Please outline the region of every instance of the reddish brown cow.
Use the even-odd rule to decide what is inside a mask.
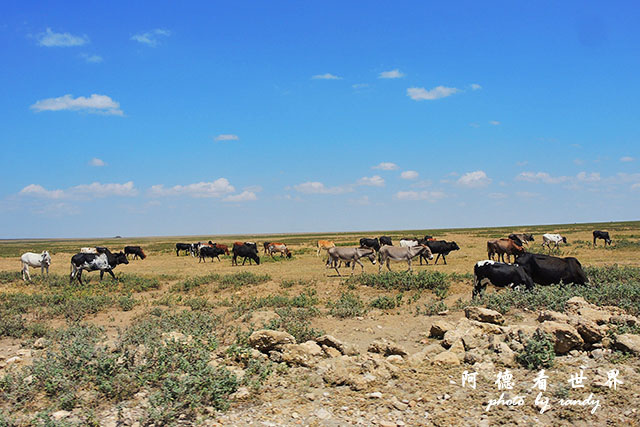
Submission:
[[[214,245],[218,248],[224,251],[225,255],[230,255],[230,253],[227,245],[223,244],[215,243]]]
[[[507,255],[507,263],[511,262],[510,261],[510,256],[513,255],[515,261],[515,256],[526,253],[522,246],[517,245],[513,240],[506,238],[490,240],[487,243],[488,258],[492,260],[495,253],[497,256],[497,260],[504,262],[504,255]]]

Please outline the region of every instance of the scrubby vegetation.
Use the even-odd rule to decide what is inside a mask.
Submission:
[[[406,291],[411,290],[431,290],[440,298],[444,298],[447,294],[452,281],[453,280],[467,279],[467,276],[457,274],[453,275],[436,271],[423,271],[425,270],[416,273],[404,272],[388,272],[380,274],[363,274],[351,277],[345,282],[348,284],[358,284],[386,290],[395,289]]]
[[[530,339],[525,343],[524,348],[517,356],[517,361],[522,365],[528,369],[550,368],[553,364],[555,355],[554,347],[550,336],[546,334],[536,331]]]
[[[349,292],[343,292],[337,301],[328,303],[329,311],[330,314],[340,318],[344,318],[362,316],[366,311],[365,305],[361,298],[353,293]]]

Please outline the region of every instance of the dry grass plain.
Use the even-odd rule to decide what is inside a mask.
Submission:
[[[116,340],[123,329],[135,324],[142,315],[154,309],[173,310],[192,310],[194,298],[207,306],[207,310],[223,319],[225,332],[219,336],[221,344],[231,345],[236,338],[235,331],[259,327],[273,315],[273,307],[248,310],[241,315],[232,312],[239,302],[279,295],[294,296],[314,289],[318,313],[310,319],[310,327],[335,336],[365,352],[371,340],[383,338],[395,341],[412,354],[424,347],[430,326],[437,317],[420,313],[422,308],[438,300],[431,291],[403,291],[403,305],[392,309],[368,308],[365,314],[341,319],[331,314],[330,307],[346,290],[356,295],[367,305],[380,296],[395,298],[400,292],[344,283],[351,269],[342,268],[343,279],[324,266],[325,253],[316,256],[317,239],[332,240],[340,246],[356,246],[360,237],[391,236],[395,245],[403,237],[421,237],[428,234],[440,239],[456,241],[461,249],[450,254],[447,265],[414,265],[414,271],[435,271],[457,274],[444,301],[451,308],[458,300],[467,301],[471,298],[471,275],[475,262],[486,258],[486,240],[505,236],[512,232],[531,232],[536,238],[529,250],[540,251],[541,235],[547,232],[559,233],[568,238],[568,245],[562,247],[559,255],[577,257],[584,266],[620,265],[640,267],[640,222],[617,223],[556,225],[490,228],[310,234],[207,236],[65,240],[8,240],[0,242],[0,274],[20,271],[20,253],[48,249],[52,255],[51,275],[69,276],[69,258],[84,246],[106,246],[113,251],[121,250],[126,245],[141,245],[148,256],[145,260],[133,260],[115,270],[117,275],[137,275],[158,280],[158,286],[142,290],[124,291],[116,284],[101,291],[97,272],[85,274],[90,280],[90,294],[130,295],[136,301],[132,308],[122,304],[108,304],[77,319],[101,327],[109,340]],[[270,420],[284,424],[303,424],[342,425],[337,414],[332,419],[283,417],[294,408],[300,413],[311,404],[315,411],[320,400],[336,414],[340,407],[356,405],[349,391],[331,391],[332,397],[299,401],[301,392],[314,388],[306,382],[301,390],[293,385],[290,373],[277,380],[273,375],[249,402],[232,403],[230,412],[217,418],[220,424],[243,425],[243,416],[271,416]],[[293,252],[293,258],[273,260],[261,253],[261,265],[232,266],[230,257],[202,263],[190,256],[175,256],[175,242],[209,241],[231,245],[235,241],[257,241],[261,250],[263,241],[285,242]],[[186,291],[176,291],[176,286],[187,279],[212,274],[227,275],[240,272],[270,276],[266,281],[248,286],[222,287],[209,282]],[[422,393],[438,395],[439,382],[460,374],[440,369],[436,375],[427,370],[406,381]],[[0,295],[22,294],[31,295],[49,292],[40,282],[24,283],[20,280],[8,279],[0,282]],[[31,347],[33,338],[2,336],[0,340],[0,360],[6,361],[22,349]],[[25,320],[39,322],[52,330],[64,328],[69,324],[69,313],[43,315],[37,311],[24,313]],[[434,412],[422,422],[426,425],[464,425],[469,421],[455,416],[456,408],[453,403],[452,414]],[[605,250],[602,240],[593,249],[591,232],[595,229],[610,231],[614,244]],[[47,412],[47,403],[20,406],[20,415]],[[373,418],[361,416],[364,425],[375,424],[376,410],[369,404],[361,404],[361,415],[371,410]],[[574,419],[557,420],[559,424],[590,423],[589,418],[577,415]],[[363,260],[366,273],[378,273],[378,266]],[[512,414],[504,418],[488,418],[490,422],[508,422],[518,418]],[[24,353],[20,364],[27,367],[35,356]],[[454,320],[465,315],[461,310],[452,309],[449,315]],[[275,412],[265,407],[279,401],[281,408]],[[391,264],[394,271],[406,270],[406,264]],[[15,368],[2,363],[1,376]],[[10,405],[4,401],[4,412],[11,414]],[[519,320],[532,318],[519,313]],[[31,268],[33,278],[41,273]],[[356,266],[355,275],[360,274],[360,267]],[[84,292],[76,286],[72,292]],[[288,395],[281,387],[292,391]],[[414,383],[419,377],[423,383]]]

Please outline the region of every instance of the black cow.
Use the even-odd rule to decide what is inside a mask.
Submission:
[[[381,236],[379,239],[380,245],[387,245],[392,246],[392,240],[390,237],[386,236]]]
[[[125,254],[121,252],[114,254],[107,249],[105,247],[103,252],[95,254],[78,253],[71,258],[71,265],[70,284],[76,276],[80,284],[83,285],[81,278],[83,270],[92,271],[100,270],[100,280],[102,280],[105,271],[109,273],[115,281],[117,280],[112,270],[119,264],[129,264],[128,260]]]
[[[607,244],[611,245],[612,241],[611,242],[610,236],[608,232],[604,231],[595,230],[594,232],[593,230],[593,245],[595,248],[596,244],[596,240],[599,239],[603,239],[605,242],[605,248]]]
[[[370,238],[361,238],[359,242],[360,242],[360,247],[374,249],[376,252],[380,250],[380,243],[377,237],[372,239]]]
[[[191,254],[193,257],[196,249],[197,249],[194,244],[182,243],[176,243],[175,248],[176,246],[176,255],[179,256],[179,252],[183,250],[186,251],[186,255]]]
[[[215,246],[202,246],[199,251],[199,262],[206,261],[206,257],[211,257],[213,263],[213,258],[217,258],[220,261],[219,255],[222,255],[226,252],[224,250],[214,245]]]
[[[264,254],[267,254],[269,245],[272,243],[270,242],[265,242],[263,243],[264,249]]]
[[[512,233],[508,235],[508,238],[512,240],[519,246],[523,246],[523,244],[527,244],[528,246],[528,242],[533,242],[535,237],[531,234],[523,233]]]
[[[134,260],[138,258],[138,257],[144,260],[146,258],[146,254],[145,254],[140,246],[125,246],[124,248],[124,252],[128,259],[128,255],[133,255]]]
[[[489,260],[477,262],[474,268],[474,286],[472,294],[473,298],[483,293],[489,283],[497,287],[504,287],[508,286],[514,289],[520,286],[524,286],[527,291],[533,289],[534,284],[532,279],[527,273],[523,267],[517,265],[501,263]]]
[[[248,257],[251,266],[251,260],[254,260],[259,266],[260,260],[256,245],[249,245],[245,244],[234,244],[232,251],[233,253],[232,261],[232,265],[238,265],[237,261],[237,257],[244,257],[243,266]]]
[[[522,266],[535,283],[543,285],[557,284],[561,282],[565,284],[571,283],[584,285],[588,280],[579,261],[573,257],[560,258],[548,255],[531,253],[525,253],[516,257],[515,263]]]
[[[433,255],[438,254],[434,263],[436,265],[441,255],[446,266],[446,257],[451,251],[455,251],[460,249],[460,248],[455,241],[449,242],[442,240],[425,240],[420,242],[420,244],[423,244],[429,247]],[[427,255],[423,253],[420,256],[420,262],[421,266],[423,257],[428,265]]]

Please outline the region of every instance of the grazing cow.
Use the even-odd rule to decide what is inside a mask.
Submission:
[[[334,242],[333,241],[323,240],[318,240],[317,245],[317,256],[319,256],[322,249],[327,250],[331,248],[336,246]]]
[[[217,258],[220,262],[219,254],[220,255],[224,254],[224,250],[216,246],[210,246],[206,245],[199,248],[199,262],[206,261],[206,257],[210,257],[213,263],[213,258]]]
[[[193,257],[194,256],[196,248],[197,250],[196,244],[180,243],[176,243],[175,248],[176,246],[176,255],[179,256],[179,252],[183,250],[186,252],[185,255],[189,255],[190,253]]]
[[[390,237],[386,236],[383,236],[379,237],[380,246],[385,245],[392,246],[392,240]]]
[[[389,271],[391,271],[390,266],[390,261],[406,261],[408,265],[408,271],[412,271],[411,261],[416,255],[424,256],[429,259],[433,259],[433,255],[427,245],[419,245],[411,247],[396,247],[384,245],[379,252],[379,273],[381,273],[382,267],[385,262]]]
[[[378,239],[379,238],[361,238],[359,242],[360,243],[360,247],[374,249],[377,253],[380,249],[380,243]]]
[[[512,233],[507,237],[510,239],[514,240],[519,246],[528,245],[529,243],[534,241],[534,238],[532,234],[522,233]]]
[[[138,258],[138,257],[144,260],[146,258],[146,254],[145,254],[140,246],[125,246],[124,248],[124,252],[127,257],[131,254],[132,255],[134,260]]]
[[[596,244],[596,240],[599,239],[603,239],[605,242],[605,248],[607,244],[611,245],[612,241],[611,242],[610,236],[608,232],[604,231],[595,230],[594,232],[593,230],[593,245],[595,248]]]
[[[267,254],[269,246],[272,243],[270,242],[264,242],[263,244],[264,250],[264,254]]]
[[[80,253],[93,254],[97,254],[98,252],[96,248],[94,247],[83,247],[80,249]]]
[[[445,265],[447,264],[446,257],[451,251],[455,251],[460,249],[460,248],[455,241],[449,242],[442,240],[427,240],[423,242],[426,246],[428,246],[432,254],[437,254],[434,264],[437,264],[439,258],[442,256]],[[428,261],[424,253],[420,255],[420,263],[422,266],[422,259],[424,258],[428,265]]]
[[[245,259],[243,259],[243,266],[248,258],[251,266],[251,260],[254,260],[259,266],[260,260],[256,245],[248,245],[244,243],[236,244],[239,242],[235,242],[232,250],[233,254],[232,261],[232,265],[238,265],[237,261],[237,257],[241,257]]]
[[[273,242],[269,244],[268,251],[272,258],[273,258],[275,253],[280,253],[281,257],[283,257],[286,255],[287,258],[291,258],[292,254],[291,252],[284,243]]]
[[[585,284],[588,280],[579,261],[573,257],[561,258],[543,254],[526,253],[517,257],[515,262],[524,268],[528,275],[532,278],[535,283],[542,285],[556,284],[561,282],[564,283]]]
[[[128,260],[125,254],[121,252],[114,254],[105,248],[105,251],[97,254],[90,254],[78,253],[71,258],[71,265],[70,284],[76,276],[80,284],[83,285],[81,278],[83,270],[91,271],[100,270],[100,280],[102,280],[105,271],[109,273],[115,281],[117,280],[112,270],[119,264],[129,264]]]
[[[223,251],[225,255],[230,255],[230,253],[227,245],[224,244],[214,243],[214,247],[215,246]]]
[[[44,275],[45,269],[48,277],[49,273],[49,267],[51,264],[51,257],[48,251],[43,251],[40,255],[32,252],[27,252],[21,255],[22,269],[22,275],[23,281],[27,280],[31,281],[29,270],[29,266],[36,268],[39,267],[41,268],[41,275]]]
[[[507,255],[507,264],[510,260],[510,256],[514,255],[514,260],[517,255],[525,253],[524,247],[517,245],[513,240],[506,238],[501,239],[496,239],[487,241],[487,246],[488,258],[493,261],[493,255],[496,254],[497,256],[497,261],[505,262],[504,259],[504,255]]]
[[[337,266],[338,261],[347,261],[351,262],[352,276],[357,262],[362,268],[362,272],[364,272],[364,266],[359,259],[365,257],[369,259],[374,266],[376,262],[375,255],[375,251],[370,248],[354,247],[356,248],[342,247],[334,247],[327,250],[328,251],[329,258],[327,262],[327,268],[332,267],[335,269],[339,276],[341,276]]]
[[[245,245],[254,248],[256,252],[258,251],[257,247],[257,243],[253,242],[242,242],[236,241],[235,243],[234,241],[234,246],[240,246]]]
[[[404,247],[407,248],[417,246],[419,243],[418,239],[413,238],[413,239],[408,238],[404,238],[400,240],[400,247]]]
[[[511,287],[513,290],[523,285],[527,291],[533,289],[534,284],[532,279],[522,266],[514,264],[508,264],[496,262],[492,260],[478,261],[474,267],[474,286],[472,294],[473,298],[483,293],[489,283],[496,287]]]
[[[434,241],[436,240],[433,236],[429,235],[425,235],[424,240],[427,241]]]
[[[559,246],[561,242],[562,243],[566,244],[567,243],[567,239],[559,234],[551,234],[547,233],[542,236],[543,240],[542,247],[547,246],[547,247],[551,252],[551,246],[553,243],[555,249],[559,250]]]

